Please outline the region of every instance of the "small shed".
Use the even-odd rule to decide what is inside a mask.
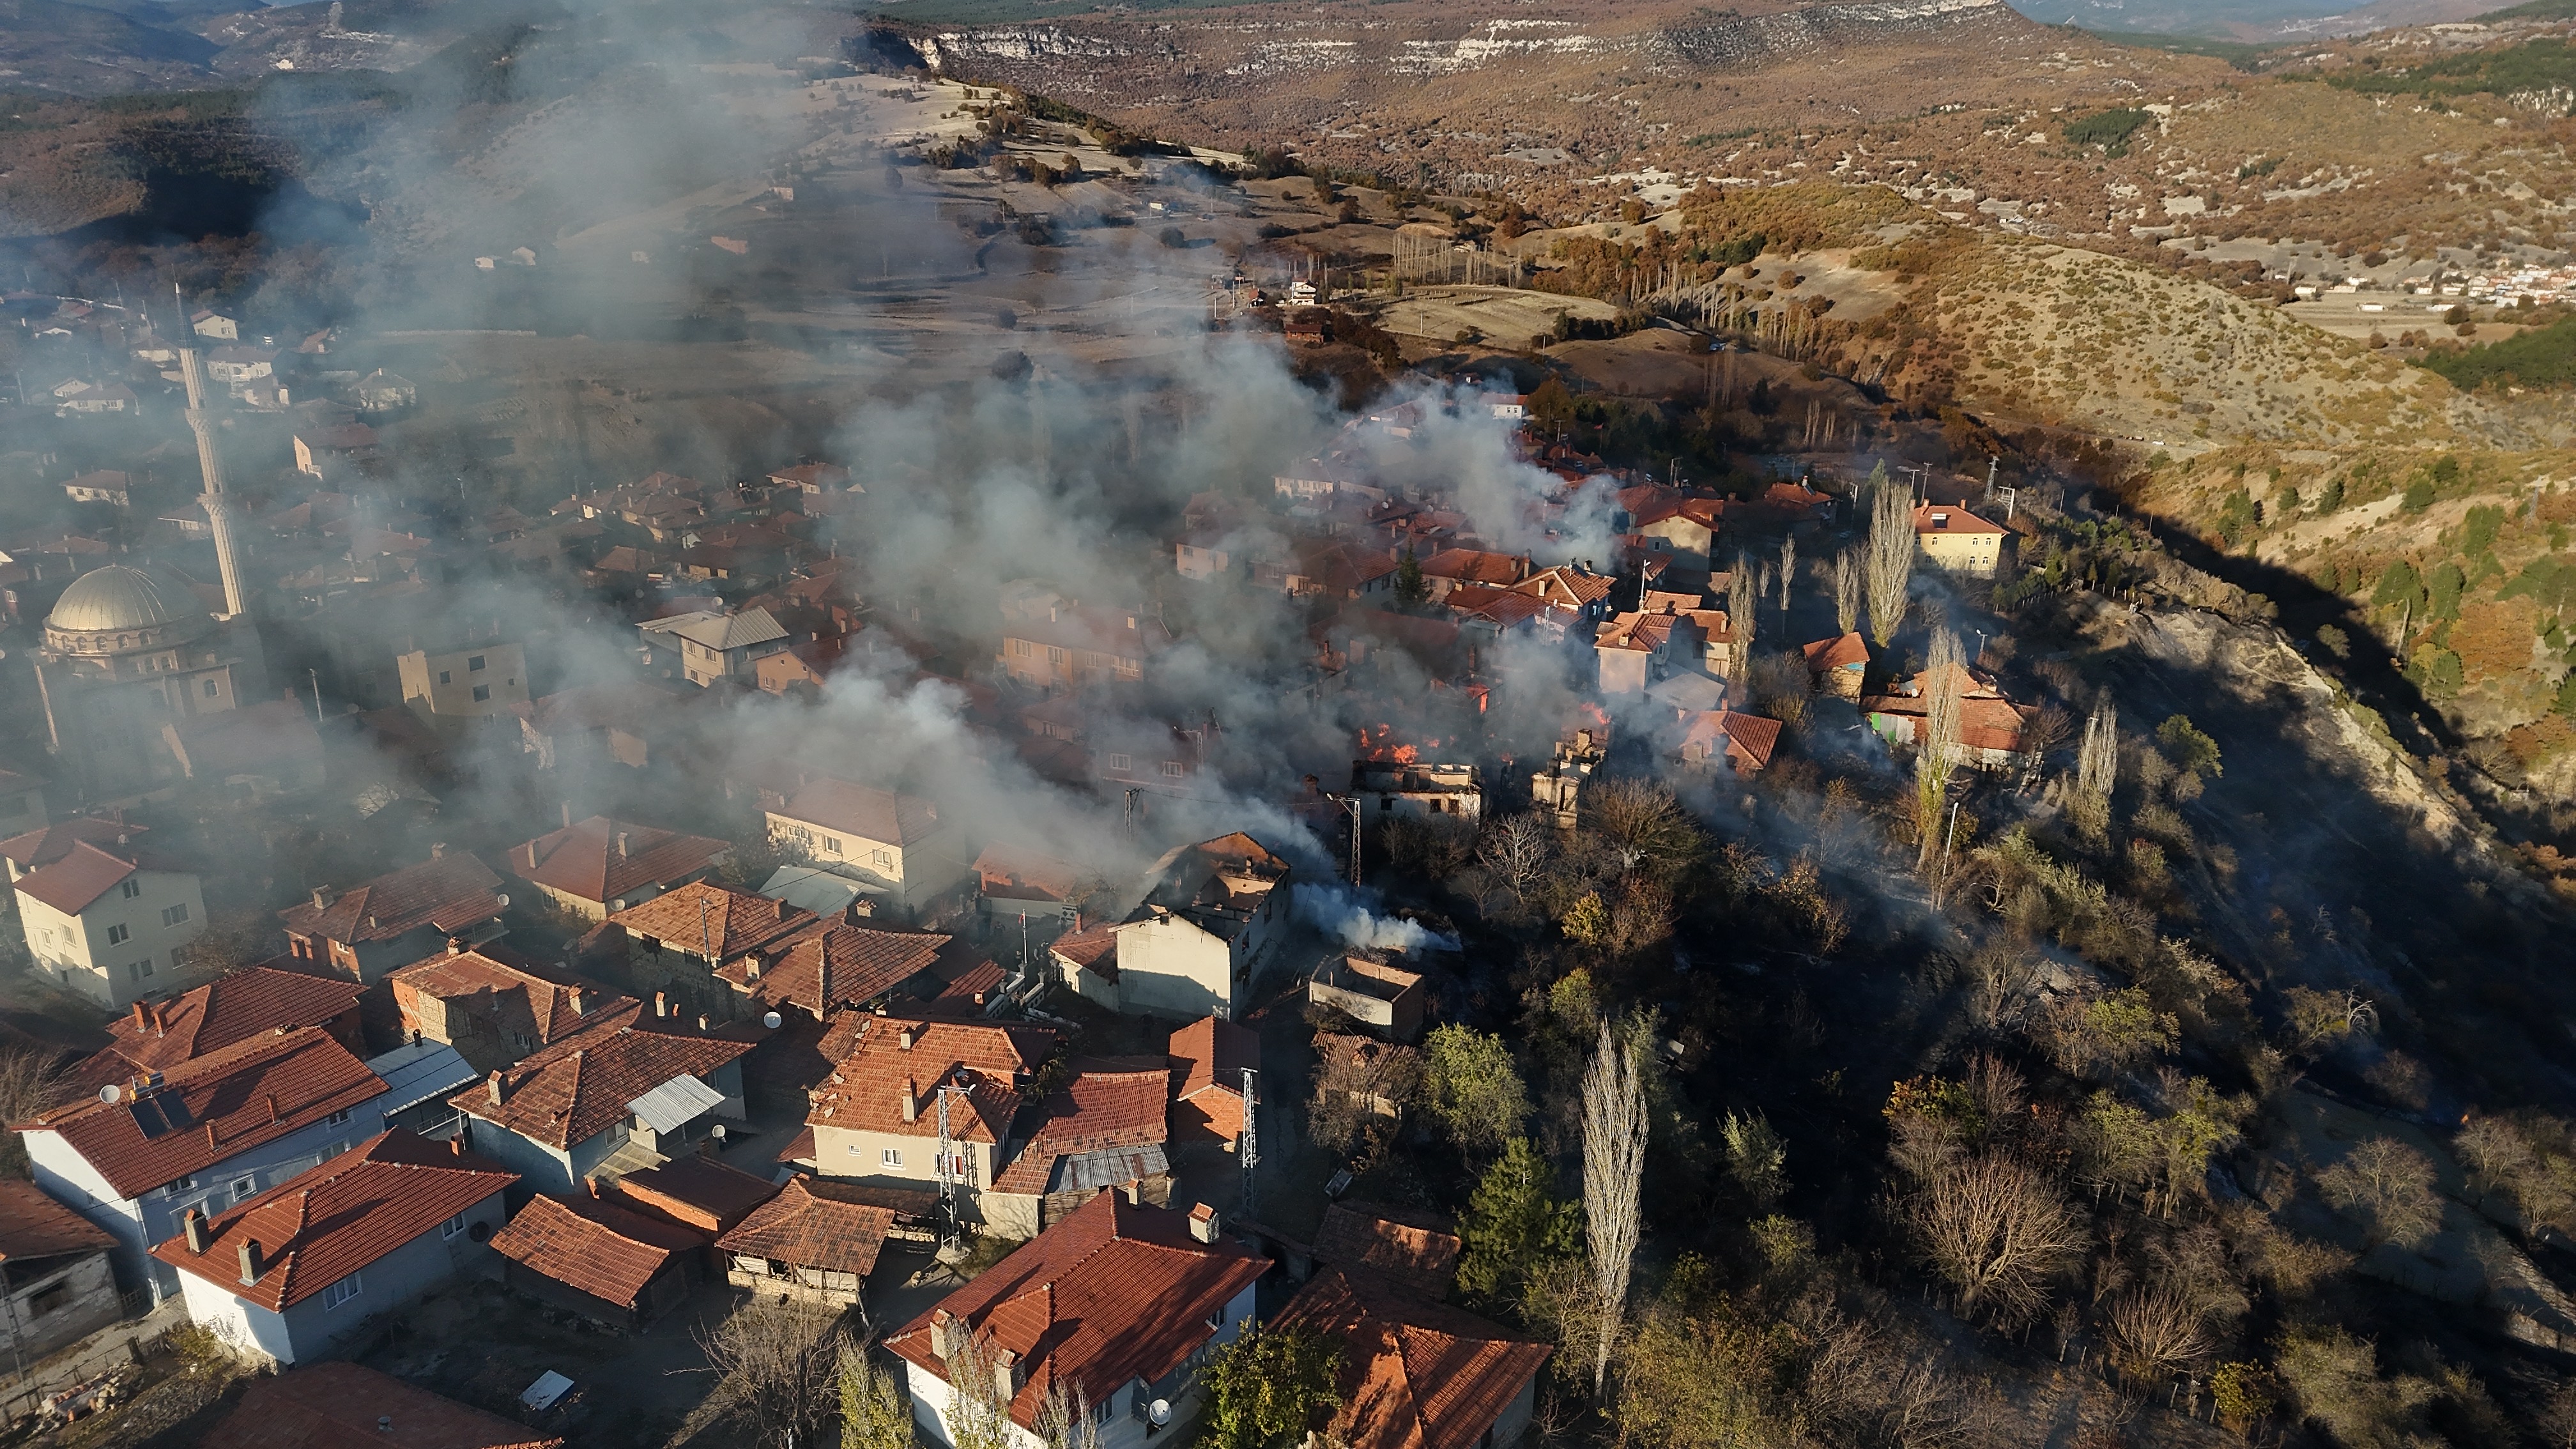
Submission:
[[[621,1205],[706,1235],[710,1240],[723,1235],[780,1192],[780,1185],[727,1165],[712,1157],[692,1155],[622,1176],[615,1186]]]
[[[1409,1042],[1422,1030],[1427,994],[1423,976],[1366,952],[1335,952],[1318,964],[1308,981],[1308,1001],[1336,1009],[1355,1022],[1392,1041]]]
[[[0,1177],[0,1288],[5,1288],[8,1314],[0,1326],[0,1344],[29,1364],[119,1319],[123,1313],[108,1256],[117,1243],[111,1236],[47,1194],[32,1181]]]
[[[505,1261],[505,1282],[530,1296],[621,1330],[641,1330],[686,1301],[702,1279],[701,1266],[706,1236],[593,1198],[538,1195],[492,1238],[491,1246]]]
[[[802,1176],[791,1178],[777,1195],[716,1241],[729,1260],[728,1281],[737,1286],[848,1305],[859,1303],[886,1239],[903,1217],[918,1225],[936,1211],[936,1195],[918,1190],[876,1188]]]

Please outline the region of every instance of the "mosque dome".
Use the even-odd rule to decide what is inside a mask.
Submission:
[[[66,588],[45,622],[48,646],[61,652],[97,656],[168,646],[200,637],[214,621],[192,586],[172,572],[120,563],[89,571]]]

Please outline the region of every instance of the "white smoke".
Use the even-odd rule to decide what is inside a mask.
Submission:
[[[1457,937],[1431,931],[1417,922],[1381,915],[1348,886],[1299,884],[1292,887],[1292,908],[1298,916],[1353,949],[1390,950],[1409,954],[1429,948],[1455,952],[1462,947]]]

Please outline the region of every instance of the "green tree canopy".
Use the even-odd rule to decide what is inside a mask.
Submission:
[[[1527,1137],[1515,1137],[1478,1184],[1460,1229],[1463,1246],[1456,1282],[1472,1297],[1490,1302],[1508,1299],[1535,1269],[1580,1250],[1582,1217],[1577,1203],[1556,1201],[1550,1191],[1553,1173]]]
[[[1501,1038],[1453,1023],[1437,1027],[1425,1042],[1425,1097],[1428,1110],[1463,1152],[1501,1151],[1519,1135],[1530,1110],[1528,1096],[1508,1047]]]
[[[1342,1345],[1309,1327],[1291,1326],[1247,1327],[1235,1341],[1218,1350],[1198,1373],[1197,1386],[1205,1400],[1205,1439],[1217,1449],[1293,1449],[1304,1442],[1319,1416],[1337,1401]]]

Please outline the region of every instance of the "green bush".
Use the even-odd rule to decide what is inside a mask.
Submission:
[[[2217,779],[2223,774],[2220,751],[2215,741],[2184,715],[2175,713],[2156,729],[2156,737],[2179,769]]]
[[[2117,108],[2070,120],[2062,126],[2062,135],[2068,142],[2079,145],[2100,145],[2117,153],[2125,151],[2126,143],[2134,133],[2153,119],[2147,111],[2134,108]]]

